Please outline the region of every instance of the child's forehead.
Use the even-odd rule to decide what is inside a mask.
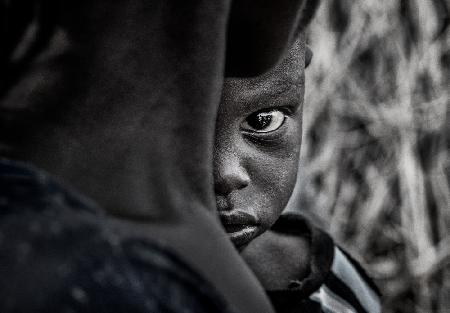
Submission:
[[[282,94],[295,92],[303,88],[304,84],[304,66],[305,62],[304,55],[304,43],[302,38],[295,42],[287,54],[284,60],[274,68],[268,72],[260,76],[252,78],[229,78],[225,79],[224,90],[224,97],[230,99],[239,100],[242,98],[257,96],[276,97]]]

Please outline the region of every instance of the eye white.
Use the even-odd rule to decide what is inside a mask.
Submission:
[[[272,110],[274,111],[258,112],[254,113],[247,117],[245,121],[243,122],[242,127],[245,131],[246,130],[259,133],[266,133],[275,131],[280,128],[283,124],[286,117],[284,113],[278,110]]]

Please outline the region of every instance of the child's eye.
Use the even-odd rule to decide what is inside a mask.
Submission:
[[[246,118],[241,125],[241,129],[248,131],[260,133],[265,133],[272,132],[280,128],[283,124],[287,116],[281,111],[276,109],[274,110],[266,111],[260,111],[253,113]]]

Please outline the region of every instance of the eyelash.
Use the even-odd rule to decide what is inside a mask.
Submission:
[[[295,114],[295,109],[289,106],[283,106],[279,107],[275,107],[265,108],[254,112],[246,116],[246,117],[241,123],[241,124],[247,120],[250,116],[263,113],[268,113],[276,111],[280,112],[284,115],[285,119],[287,117],[293,116],[291,115]]]
[[[280,127],[273,131],[267,132],[261,132],[251,131],[241,128],[241,131],[246,138],[250,141],[261,146],[273,146],[279,144],[285,132],[283,130],[288,118],[295,114],[295,108],[290,106],[281,106],[279,107],[273,107],[262,109],[258,111],[252,113],[246,117],[243,122],[250,116],[254,114],[276,111],[280,112],[284,115],[284,119]]]

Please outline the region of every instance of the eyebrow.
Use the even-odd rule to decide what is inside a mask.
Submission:
[[[246,93],[246,97],[254,99],[267,98],[276,98],[289,95],[290,94],[295,94],[299,91],[303,84],[302,80],[301,78],[295,79],[290,79],[285,78],[281,79],[277,79],[271,80],[267,82],[256,82],[254,88],[249,88]]]
[[[280,101],[281,102],[297,107],[302,103],[302,99],[299,93],[303,83],[300,79],[275,79],[268,82],[261,83],[259,82],[252,88],[245,87],[246,91],[239,100],[248,104],[248,109],[258,109],[262,105],[267,107],[278,106]]]
[[[274,95],[281,95],[286,93],[290,91],[295,88],[301,88],[301,85],[299,86],[297,81],[290,79],[288,80],[278,80],[273,83],[270,89],[271,89]]]

